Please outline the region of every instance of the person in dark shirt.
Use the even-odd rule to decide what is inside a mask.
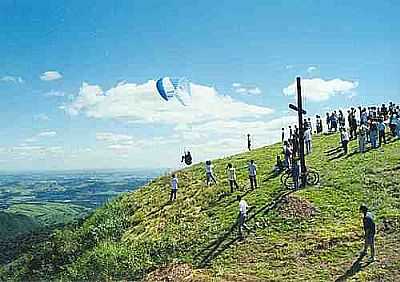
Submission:
[[[247,134],[247,140],[248,150],[251,151],[251,139],[250,134]]]
[[[366,256],[368,249],[369,246],[371,250],[371,256],[370,256],[368,261],[373,262],[375,258],[375,237],[376,229],[372,214],[368,211],[368,209],[365,205],[361,205],[359,209],[359,210],[363,215],[363,225],[365,242],[363,251],[361,253],[362,256]]]

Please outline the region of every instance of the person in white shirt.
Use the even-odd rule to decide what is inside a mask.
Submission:
[[[311,153],[312,143],[311,145],[312,139],[311,128],[308,128],[304,133],[304,139],[306,147],[306,154],[307,154]]]
[[[346,130],[347,129],[342,128],[341,131],[342,131],[341,134],[341,139],[342,145],[344,152],[345,155],[346,153],[347,155],[348,151],[349,135]]]
[[[239,219],[238,223],[239,227],[239,235],[242,240],[243,238],[243,229],[246,229],[247,231],[251,231],[250,230],[246,224],[247,210],[251,207],[249,207],[244,199],[242,199],[242,197],[238,195],[237,198],[237,199],[239,202]]]
[[[209,186],[212,180],[216,185],[217,183],[217,182],[213,174],[213,166],[210,160],[209,160],[207,161],[206,162],[206,166],[205,166],[207,182],[207,186]]]
[[[174,201],[176,200],[176,196],[178,188],[178,180],[175,174],[172,174],[171,187],[170,201]]]
[[[235,192],[234,191],[234,185],[236,189],[239,190],[239,186],[236,180],[236,171],[232,164],[230,163],[228,163],[227,170],[228,180],[230,185],[231,193]]]
[[[257,179],[256,177],[257,167],[254,162],[254,160],[251,160],[248,166],[248,170],[250,182],[250,186],[252,190],[255,189],[257,189]]]

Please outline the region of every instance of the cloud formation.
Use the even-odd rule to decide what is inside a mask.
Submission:
[[[44,94],[44,96],[49,97],[63,97],[65,96],[65,92],[52,90]]]
[[[8,76],[4,76],[0,78],[0,81],[5,82],[20,83],[18,84],[24,83],[24,79],[23,81],[22,77],[14,76],[10,76],[6,75]]]
[[[50,81],[57,80],[62,78],[62,75],[57,71],[47,71],[43,73],[42,73],[40,77],[41,80],[44,81]]]
[[[246,86],[240,83],[232,83],[233,91],[239,94],[250,95],[259,95],[263,92],[257,87],[253,86]]]
[[[307,68],[307,71],[309,74],[317,70],[317,67],[315,66],[311,66]]]
[[[121,83],[105,92],[100,86],[83,83],[77,96],[72,101],[72,102],[64,107],[67,112],[72,115],[84,114],[89,117],[94,118],[98,118],[121,119],[136,123],[157,123],[162,124],[199,123],[214,120],[220,120],[241,119],[245,118],[256,119],[270,114],[274,111],[270,108],[248,104],[237,100],[229,96],[219,95],[215,89],[211,87],[195,84],[191,84],[192,100],[190,106],[183,106],[175,99],[166,102],[158,95],[154,81],[152,80],[140,85],[130,83]]]
[[[337,95],[353,93],[358,86],[358,81],[343,80],[338,78],[330,80],[326,80],[319,78],[314,78],[312,79],[304,79],[301,81],[302,89],[302,93],[305,98],[315,102],[327,100],[333,96]],[[283,94],[287,96],[294,96],[296,93],[296,80],[294,82],[283,89]]]
[[[45,131],[44,132],[40,132],[40,133],[36,135],[39,137],[53,137],[57,135],[58,134],[54,131]]]

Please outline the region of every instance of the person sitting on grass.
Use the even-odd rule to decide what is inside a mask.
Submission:
[[[253,160],[251,160],[248,166],[249,179],[250,181],[250,186],[252,190],[255,189],[257,189],[257,176],[257,167]]]
[[[250,230],[246,224],[247,210],[250,208],[244,199],[239,195],[238,194],[237,199],[239,202],[239,213],[238,226],[240,239],[243,240],[244,238],[243,233],[243,229],[246,229],[247,231],[251,231]]]
[[[212,180],[215,183],[213,184],[217,184],[217,182],[213,174],[213,166],[210,160],[209,160],[207,161],[206,162],[205,168],[206,172],[207,186],[209,186]]]
[[[228,179],[231,191],[232,194],[234,191],[234,185],[236,189],[239,190],[239,186],[236,180],[236,171],[232,164],[230,163],[228,163],[227,169]]]
[[[171,186],[170,201],[175,201],[176,199],[178,187],[178,180],[175,174],[172,174]]]
[[[363,251],[359,254],[364,257],[367,253],[368,249],[369,246],[371,251],[371,256],[370,256],[368,261],[373,262],[375,258],[375,238],[376,228],[375,223],[372,215],[369,211],[368,213],[368,209],[365,205],[361,205],[359,209],[359,210],[363,215],[363,225],[365,242]]]

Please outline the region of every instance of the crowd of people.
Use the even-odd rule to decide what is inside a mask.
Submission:
[[[395,138],[400,138],[400,107],[391,102],[387,107],[384,103],[378,107],[374,106],[368,107],[360,107],[356,108],[352,107],[347,111],[347,116],[340,110],[335,110],[330,113],[326,113],[325,129],[320,115],[316,115],[314,123],[315,131],[313,131],[313,123],[311,118],[304,119],[303,124],[304,127],[303,140],[300,140],[299,128],[295,125],[287,128],[282,128],[281,139],[283,146],[283,158],[279,155],[276,156],[276,164],[273,171],[278,174],[285,170],[289,170],[293,178],[294,189],[299,189],[299,178],[301,174],[299,162],[299,158],[300,142],[304,142],[305,154],[311,154],[313,149],[312,140],[313,134],[323,134],[340,133],[340,141],[344,154],[348,154],[348,145],[351,140],[358,140],[358,151],[362,153],[366,152],[367,143],[371,143],[371,148],[377,148],[387,143],[387,132]],[[369,247],[371,250],[370,260],[373,261],[375,250],[374,246],[375,224],[372,215],[366,206],[362,205],[359,210],[364,214],[363,218],[365,237],[365,244],[364,249],[361,255],[365,255]],[[246,224],[247,211],[249,207],[244,199],[238,195],[239,207],[239,216],[238,224],[240,237],[243,238],[243,229],[249,230]],[[226,168],[227,178],[229,184],[230,192],[234,193],[235,189],[240,190],[236,174],[236,169],[232,163],[228,163]],[[254,160],[250,160],[246,167],[248,172],[249,185],[252,190],[257,188],[257,167]],[[205,177],[207,186],[218,183],[217,178],[214,173],[214,166],[210,160],[205,162]],[[175,201],[177,196],[178,184],[178,180],[176,174],[172,174],[170,200]],[[185,153],[181,160],[187,164],[191,164],[192,158],[189,151]],[[249,133],[247,136],[247,149],[251,152],[251,138]]]

